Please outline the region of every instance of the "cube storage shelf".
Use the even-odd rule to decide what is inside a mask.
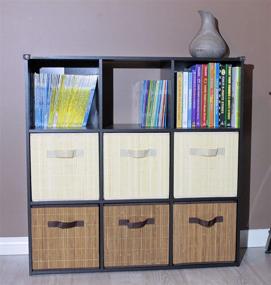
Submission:
[[[243,124],[244,102],[244,57],[220,59],[194,58],[88,57],[67,57],[43,58],[26,56],[26,123],[29,240],[29,260],[30,274],[138,270],[186,268],[236,265],[240,264],[239,243],[240,189],[245,178],[241,163],[248,154],[243,147],[247,140]],[[175,73],[197,63],[209,62],[229,63],[241,67],[240,128],[216,128],[176,129],[176,80]],[[34,94],[33,73],[39,73],[41,68],[56,68],[64,68],[66,73],[86,74],[98,74],[97,92],[95,102],[98,112],[98,124],[94,125],[89,119],[86,129],[36,129],[34,122]],[[144,79],[167,79],[170,83],[165,128],[141,128],[132,95],[135,82]],[[212,155],[212,149],[216,149],[216,155]]]

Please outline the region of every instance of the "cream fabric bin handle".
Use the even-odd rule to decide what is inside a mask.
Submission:
[[[77,157],[82,156],[83,156],[83,150],[53,150],[51,151],[47,151],[47,158],[66,158],[68,159]]]
[[[138,150],[125,149],[121,149],[120,151],[120,155],[123,157],[140,158],[144,158],[152,156],[156,156],[157,154],[157,153],[156,149],[152,149]]]
[[[223,148],[190,148],[190,155],[198,156],[209,157],[214,157],[218,155],[224,155],[225,153],[225,149]]]

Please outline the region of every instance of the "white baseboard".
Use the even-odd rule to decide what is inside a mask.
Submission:
[[[28,237],[0,237],[0,255],[24,255],[28,254]]]
[[[28,238],[26,237],[0,237],[0,255],[24,255],[28,254]],[[255,229],[257,230],[251,229],[253,230],[244,231],[246,230],[241,231],[240,236],[240,243],[241,247],[265,247],[268,235],[268,233],[269,229]]]
[[[265,247],[267,241],[269,229],[252,229],[248,230],[242,230],[240,233],[240,243],[241,247]]]

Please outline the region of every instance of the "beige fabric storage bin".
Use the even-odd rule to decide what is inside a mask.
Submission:
[[[104,195],[105,199],[122,199],[155,198],[167,198],[169,195],[169,133],[104,133]]]
[[[229,197],[237,195],[237,183],[238,161],[238,132],[217,132],[213,133],[209,132],[185,133],[180,132],[174,134],[174,198],[202,197]]]
[[[32,195],[32,201],[38,201],[67,200],[93,200],[99,199],[99,160],[98,133],[93,133],[61,134],[31,134],[30,142],[31,154],[31,173]]]

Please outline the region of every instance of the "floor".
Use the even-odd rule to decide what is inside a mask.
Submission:
[[[69,285],[130,285],[134,285],[138,284],[143,285],[174,285],[172,284],[185,285],[187,284],[192,285],[214,285],[227,284],[232,285],[239,284],[260,285],[264,284],[271,285],[271,254],[268,255],[264,253],[264,248],[251,248],[246,251],[240,267],[209,268],[201,269],[171,270],[155,271],[133,272],[107,273],[91,273],[59,275],[60,274],[50,275],[42,275],[29,277],[28,272],[28,256],[0,256],[0,285],[26,285],[30,284],[37,285],[58,285],[62,284]]]

